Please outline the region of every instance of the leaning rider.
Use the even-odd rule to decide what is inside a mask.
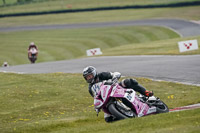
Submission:
[[[85,80],[89,83],[89,92],[92,97],[94,97],[96,93],[95,90],[92,90],[92,87],[95,83],[102,82],[102,81],[112,79],[112,80],[116,79],[120,79],[121,75],[121,73],[117,72],[111,73],[113,72],[104,72],[98,73],[95,67],[91,66],[87,66],[89,67],[84,68],[83,72],[83,76]],[[149,96],[147,97],[153,96],[153,92],[149,91],[148,91],[135,80],[136,79],[123,79],[120,83],[121,86],[125,88],[131,88],[136,91],[142,94],[142,95]],[[111,122],[117,120],[112,116],[108,114],[105,113],[104,116],[106,122]]]

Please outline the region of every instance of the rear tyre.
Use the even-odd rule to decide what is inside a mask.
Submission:
[[[160,100],[161,101],[157,101],[159,102],[155,104],[157,105],[155,105],[157,110],[157,113],[165,113],[169,112],[169,108],[168,107],[164,102]]]

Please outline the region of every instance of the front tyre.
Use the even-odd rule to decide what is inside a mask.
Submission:
[[[115,101],[110,104],[109,103],[108,109],[112,115],[116,117],[116,118],[120,120],[120,119],[124,119],[129,118],[137,117],[137,116],[133,110],[126,104],[125,104],[126,102],[124,101],[125,103],[122,102],[123,100],[121,101]]]
[[[117,110],[114,103],[111,103],[108,107],[108,109],[112,115],[116,117],[118,119],[120,119],[118,120],[129,118]]]

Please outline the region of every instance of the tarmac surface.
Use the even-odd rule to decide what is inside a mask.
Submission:
[[[123,76],[147,77],[156,80],[160,80],[176,82],[180,82],[186,84],[191,84],[200,86],[200,55],[195,55],[173,56],[162,56],[164,55],[156,56],[158,55],[153,56],[109,56],[95,57],[78,59],[50,62],[31,64],[20,65],[4,68],[0,68],[0,72],[4,72],[27,73],[54,73],[58,72],[71,73],[82,73],[83,68],[89,65],[95,66],[99,72],[102,71],[109,71],[113,72],[116,71],[121,72]]]
[[[156,80],[160,80],[176,82],[180,82],[185,84],[189,84],[196,85],[200,86],[200,55],[195,55],[173,56],[168,55],[166,56],[162,55],[154,56],[111,56],[105,57],[107,56],[85,58],[79,59],[50,62],[12,66],[7,68],[0,68],[0,72],[29,73],[53,73],[57,72],[72,73],[82,73],[83,68],[89,65],[95,66],[99,71],[116,71],[121,72],[123,76],[147,77]],[[29,30],[37,30],[46,29],[44,30],[53,29],[67,29],[80,28],[103,27],[123,26],[138,25],[148,25],[161,26],[169,28],[173,30],[179,34],[183,37],[187,37],[196,36],[200,35],[200,24],[189,21],[177,19],[150,19],[148,20],[125,21],[117,22],[91,23],[83,24],[76,24],[54,25],[26,26],[20,27],[16,27],[0,28],[0,32],[7,32]]]

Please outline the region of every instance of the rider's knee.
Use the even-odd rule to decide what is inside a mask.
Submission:
[[[134,86],[138,85],[138,82],[134,79],[130,79],[132,78],[128,79],[125,79],[120,82],[120,85],[123,87],[128,88],[132,88]]]
[[[130,79],[131,84],[135,86],[139,84],[138,83],[137,80],[133,79]]]

